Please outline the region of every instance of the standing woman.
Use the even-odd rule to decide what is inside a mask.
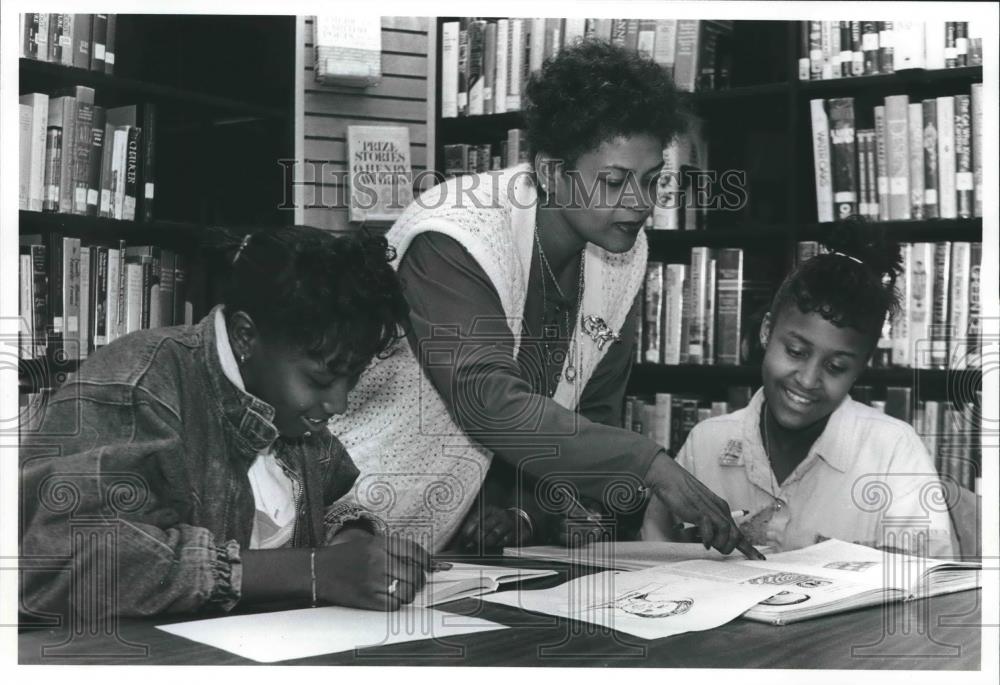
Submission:
[[[644,525],[656,530],[668,515],[699,525],[704,542],[727,554],[737,547],[754,555],[730,517],[728,505],[676,464],[657,443],[621,427],[621,407],[630,368],[639,288],[646,269],[647,249],[643,226],[653,206],[665,145],[683,126],[678,97],[668,74],[652,61],[608,43],[587,40],[562,51],[528,81],[526,118],[532,164],[450,180],[424,193],[406,209],[386,236],[397,251],[397,267],[411,311],[410,340],[370,367],[353,393],[348,412],[331,424],[362,471],[353,495],[396,529],[416,536],[432,550],[440,550],[456,537],[467,514],[473,530],[480,512],[471,511],[493,457],[552,510],[566,507],[583,498],[600,503],[605,511],[644,513]],[[487,519],[481,539],[487,538],[494,519]]]

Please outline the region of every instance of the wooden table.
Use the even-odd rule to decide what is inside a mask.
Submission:
[[[979,670],[981,657],[980,613],[981,591],[969,591],[913,602],[868,608],[784,626],[773,626],[740,619],[715,629],[649,641],[587,624],[519,610],[470,598],[439,606],[441,610],[488,619],[511,629],[386,646],[284,662],[288,664],[331,665],[651,667]],[[19,634],[19,661],[23,664],[178,664],[211,665],[255,663],[229,653],[157,630],[154,625],[187,620],[192,617],[170,617],[147,620],[120,620],[115,635],[74,635],[66,628],[26,629]],[[559,576],[522,583],[524,590],[551,587],[578,573],[562,566]],[[546,567],[526,560],[512,560],[519,567]]]

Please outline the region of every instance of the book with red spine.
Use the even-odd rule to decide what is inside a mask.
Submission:
[[[843,220],[857,213],[858,209],[857,205],[858,201],[856,186],[856,154],[854,104],[853,98],[834,98],[827,101],[830,121],[832,179],[835,220]]]

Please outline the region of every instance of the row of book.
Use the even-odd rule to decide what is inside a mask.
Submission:
[[[982,65],[982,35],[973,35],[978,25],[968,22],[914,21],[801,21],[800,37],[799,80],[833,79],[891,73],[907,69],[940,69]]]
[[[907,95],[889,95],[871,111],[856,110],[854,98],[813,99],[810,103],[818,222],[831,222],[859,214],[875,220],[897,220],[982,217],[983,191],[983,116],[982,83],[972,84],[971,93],[933,98],[911,103]]]
[[[95,90],[85,86],[74,86],[51,93],[29,93],[20,96],[19,133],[20,154],[19,205],[21,210],[53,212],[129,220],[152,221],[155,190],[155,165],[156,109],[152,104],[130,105],[106,108],[95,104]]]
[[[495,143],[470,144],[464,143],[444,145],[445,177],[507,168],[529,161],[526,133],[525,129],[508,129],[505,140]]]
[[[21,31],[20,57],[110,74],[114,74],[117,14],[75,14],[21,13],[20,17]]]
[[[128,245],[122,240],[114,247],[98,244],[83,244],[80,239],[52,232],[45,235],[27,234],[20,237],[19,271],[22,353],[23,359],[50,359],[57,355],[61,360],[83,360],[94,350],[136,330],[193,322],[193,312],[187,286],[188,264],[186,255],[151,245]]]
[[[913,388],[887,386],[882,399],[875,399],[875,388],[858,384],[850,391],[854,399],[912,425],[933,458],[938,473],[975,492],[980,492],[981,459],[980,437],[982,397],[978,390],[975,399],[960,407],[951,402],[933,401],[913,401]],[[676,456],[695,425],[709,418],[727,414],[747,406],[752,394],[751,387],[735,386],[727,389],[726,400],[718,401],[692,394],[660,393],[650,396],[626,396],[624,401],[623,424],[625,428],[646,436],[665,448],[670,455]]]
[[[772,292],[771,284],[765,279],[756,277],[761,271],[755,262],[746,269],[743,250],[738,248],[723,248],[693,247],[688,264],[648,262],[643,291],[643,314],[637,321],[637,358],[639,362],[664,364],[735,365],[747,360],[747,353],[743,348],[744,326],[767,307]]]
[[[727,414],[747,406],[753,391],[747,386],[734,386],[727,389],[725,401],[711,401],[706,398],[691,394],[661,393],[646,397],[629,395],[624,398],[623,427],[646,436],[665,448],[671,456],[675,456],[683,445],[692,428],[698,423],[711,417]]]
[[[573,18],[519,18],[492,20],[465,18],[442,23],[442,118],[470,116],[518,111],[524,106],[523,93],[529,75],[540,70],[545,60],[557,54],[563,47],[585,38],[606,41],[635,51],[668,69],[679,89],[685,91],[721,89],[729,86],[732,60],[733,21]]]

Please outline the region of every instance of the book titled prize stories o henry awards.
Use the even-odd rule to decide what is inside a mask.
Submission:
[[[350,177],[350,209],[349,220],[353,222],[373,221],[382,222],[396,220],[412,199],[412,177],[409,134],[408,128],[399,126],[348,126],[348,153]]]

